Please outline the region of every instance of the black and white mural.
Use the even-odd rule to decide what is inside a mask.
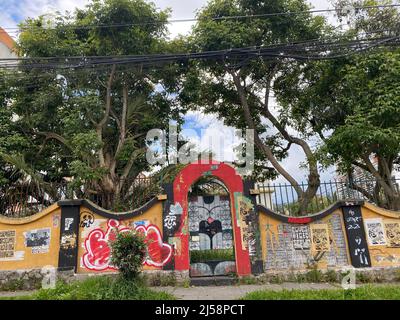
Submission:
[[[189,226],[190,238],[189,247],[191,255],[191,276],[200,276],[223,275],[234,272],[236,267],[234,259],[233,249],[234,243],[230,203],[228,195],[191,195],[189,198]],[[227,251],[232,253],[228,259],[226,255]],[[197,255],[197,259],[192,258]]]

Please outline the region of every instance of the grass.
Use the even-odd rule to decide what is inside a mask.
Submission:
[[[145,286],[143,282],[139,280],[133,281],[127,281],[120,278],[115,278],[100,276],[95,277],[91,277],[83,281],[76,281],[68,284],[64,282],[58,281],[54,289],[41,289],[35,293],[29,296],[9,297],[1,298],[4,300],[175,300],[174,296],[165,292],[157,292],[152,290]]]
[[[339,289],[309,290],[300,290],[296,289],[292,290],[285,290],[279,291],[267,290],[257,291],[249,293],[242,298],[244,300],[400,300],[400,286],[377,286],[367,285],[358,288],[349,290]]]

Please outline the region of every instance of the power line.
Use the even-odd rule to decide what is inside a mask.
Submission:
[[[119,55],[87,56],[82,55],[80,56],[52,56],[30,57],[4,58],[0,58],[0,61],[19,61],[58,60],[62,60],[66,61],[73,60],[108,59],[112,59],[116,58],[123,59],[131,59],[147,57],[152,58],[163,57],[171,55],[174,56],[192,54],[190,55],[213,53],[220,53],[224,51],[251,50],[257,49],[258,50],[277,49],[281,48],[285,49],[290,48],[294,49],[297,48],[303,49],[307,45],[321,48],[328,45],[343,45],[348,46],[357,43],[367,41],[380,40],[385,38],[366,38],[362,39],[358,38],[344,42],[332,41],[333,40],[344,40],[343,35],[336,35],[322,39],[321,37],[304,40],[295,40],[279,43],[271,44],[268,46],[253,46],[238,48],[229,48],[213,51],[185,53],[160,54],[138,55]],[[400,30],[394,29],[379,29],[363,33],[367,35],[383,32],[395,31],[399,34]]]
[[[208,20],[213,21],[229,20],[250,19],[256,18],[258,19],[271,17],[284,16],[308,14],[338,12],[342,11],[339,9],[322,9],[299,11],[294,11],[270,13],[250,15],[223,16],[219,17],[212,17],[205,19],[193,18],[168,20],[164,22],[163,21],[157,22],[152,21],[146,22],[111,24],[102,24],[79,26],[66,25],[55,28],[48,28],[38,27],[38,29],[55,30],[66,29],[81,30],[101,28],[115,28],[136,26],[143,25],[154,25],[178,23],[193,22]],[[387,8],[393,8],[400,7],[400,4],[388,4],[384,5],[377,5],[354,7],[354,11],[359,11],[372,9]],[[12,32],[11,30],[17,30],[15,32],[19,32],[19,30],[27,30],[31,29],[34,30],[37,28],[31,27],[24,27],[20,28],[16,27],[4,27],[2,32],[9,30]]]
[[[267,47],[256,47],[238,48],[203,52],[168,54],[140,55],[107,57],[101,58],[96,56],[92,57],[50,57],[45,58],[46,62],[34,62],[18,64],[14,63],[6,63],[0,64],[0,68],[11,68],[18,67],[26,69],[68,69],[75,68],[79,69],[92,68],[104,65],[116,65],[133,64],[145,66],[151,66],[160,63],[183,62],[191,60],[226,60],[233,61],[246,59],[263,58],[271,58],[282,59],[286,58],[298,60],[316,60],[338,58],[383,45],[395,46],[399,45],[399,36],[368,39],[361,39],[344,42],[332,42],[328,43],[316,42],[286,45],[274,45]],[[25,61],[34,61],[40,60],[40,58],[29,58]],[[343,50],[336,53],[335,50]]]

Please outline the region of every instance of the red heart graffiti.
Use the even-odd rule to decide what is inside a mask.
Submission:
[[[172,248],[169,244],[163,243],[162,237],[160,231],[155,225],[151,225],[147,227],[141,225],[136,227],[136,231],[143,233],[145,237],[145,241],[147,245],[147,257],[145,263],[150,266],[160,267],[164,265],[171,259],[172,253]]]
[[[88,236],[84,243],[86,251],[83,257],[83,263],[85,267],[91,270],[102,271],[109,269],[117,269],[109,265],[110,254],[111,252],[108,242],[115,240],[116,236],[116,230],[122,232],[130,230],[129,228],[122,226],[119,221],[115,220],[109,220],[107,224],[107,231],[105,232],[99,228],[92,231]]]

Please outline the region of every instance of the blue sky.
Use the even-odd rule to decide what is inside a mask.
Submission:
[[[87,0],[1,0],[0,7],[0,26],[4,28],[15,28],[19,22],[29,17],[36,17],[40,15],[56,11],[72,11],[77,7],[84,7],[88,2]],[[236,141],[225,137],[233,137],[233,128],[228,128],[213,115],[204,115],[198,112],[190,112],[186,117],[185,129],[193,129],[192,134],[185,135],[191,138],[192,141],[198,144],[200,149],[207,149],[207,140],[217,135],[221,136],[224,144],[217,158],[221,161],[225,160],[230,162],[233,158],[233,147]],[[169,7],[172,9],[172,19],[182,19],[194,17],[196,11],[206,4],[206,0],[155,0],[156,5],[161,9]],[[289,158],[283,161],[283,165],[294,177],[300,181],[306,181],[306,172],[300,168],[300,164],[304,161],[303,153],[298,148],[292,147]],[[190,31],[192,23],[178,23],[170,25],[170,29],[171,37],[181,34],[185,34]],[[317,9],[331,8],[331,6],[328,0],[311,0],[312,5]],[[335,169],[331,168],[327,171],[322,173],[321,180],[327,180],[331,179]],[[16,38],[16,33],[11,30],[10,35]],[[284,179],[278,179],[278,182],[284,182]]]

